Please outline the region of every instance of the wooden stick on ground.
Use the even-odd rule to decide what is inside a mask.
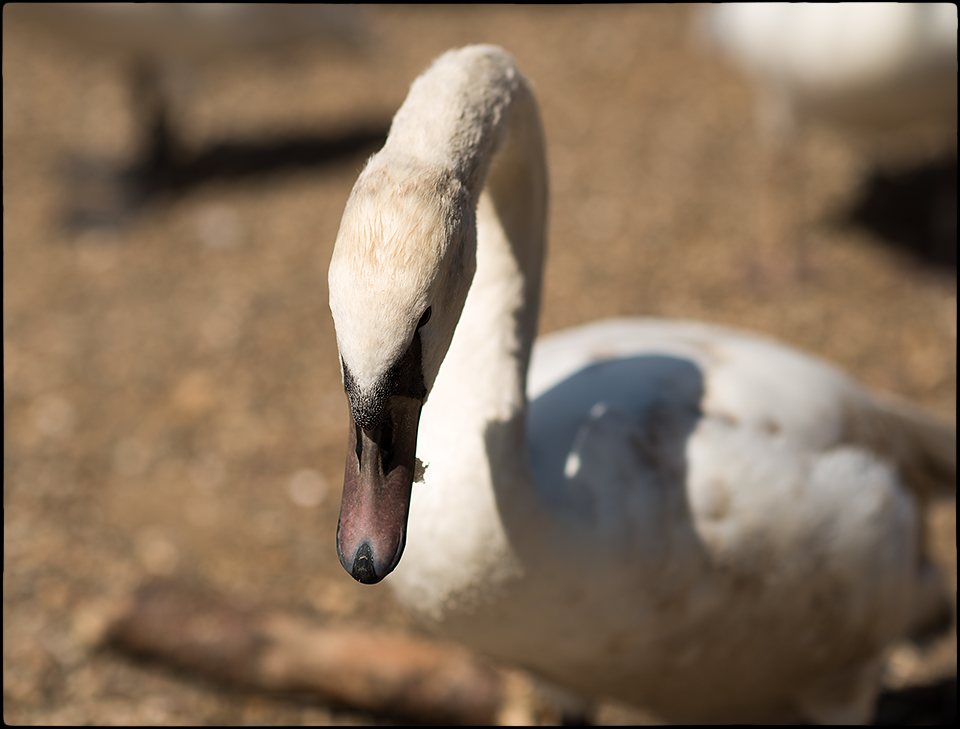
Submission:
[[[237,607],[215,593],[167,580],[148,581],[111,616],[104,638],[115,647],[150,656],[220,680],[267,691],[316,693],[333,702],[375,713],[394,715],[425,723],[448,724],[493,724],[501,717],[507,692],[501,671],[459,648],[401,635],[348,627],[324,628],[290,616]]]

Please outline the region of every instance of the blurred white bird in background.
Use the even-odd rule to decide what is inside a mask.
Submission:
[[[855,128],[859,132],[877,130],[901,132],[915,125],[934,125],[955,129],[957,117],[957,6],[949,3],[726,3],[709,6],[707,19],[709,36],[757,83],[760,100],[760,119],[767,138],[781,144],[800,121],[814,119]]]
[[[842,131],[875,166],[900,168],[946,152],[952,160],[954,198],[957,113],[957,6],[946,3],[724,3],[709,5],[699,19],[709,44],[725,52],[756,85],[757,117],[761,143],[769,145],[771,179],[768,197],[782,195],[790,207],[803,199],[797,134],[807,123],[824,123]],[[796,238],[800,220],[781,211],[768,213],[778,221],[794,219],[792,223],[767,224],[762,237]],[[952,226],[941,221],[934,225],[946,229],[946,238],[955,239],[956,201],[933,214],[953,218]]]

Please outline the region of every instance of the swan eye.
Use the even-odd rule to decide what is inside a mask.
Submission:
[[[418,330],[428,323],[431,317],[432,307],[428,307],[421,316],[416,328]]]

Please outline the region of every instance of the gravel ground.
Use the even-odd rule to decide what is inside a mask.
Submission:
[[[410,627],[384,587],[360,587],[342,571],[333,546],[347,420],[324,281],[339,220],[363,156],[292,174],[213,183],[156,202],[121,229],[75,232],[60,223],[77,196],[60,173],[71,154],[121,160],[132,154],[137,140],[123,61],[91,54],[10,17],[6,5],[3,24],[4,384],[4,485],[3,674],[4,720],[14,724],[364,724],[383,720],[317,703],[248,694],[84,644],[83,605],[128,592],[149,574],[192,579],[240,598],[328,622]],[[301,47],[278,59],[251,55],[204,66],[174,120],[187,142],[198,150],[219,140],[262,140],[290,130],[307,134],[390,118],[413,79],[440,51],[471,42],[495,42],[509,49],[535,84],[546,128],[552,184],[552,206],[541,332],[610,315],[645,315],[696,319],[761,331],[835,362],[871,386],[899,393],[949,418],[956,417],[956,156],[952,157],[953,266],[931,266],[864,226],[845,224],[845,213],[867,189],[872,164],[858,143],[830,129],[805,128],[795,142],[798,167],[788,195],[767,186],[769,158],[756,138],[751,90],[732,69],[693,48],[687,6],[452,7],[370,8],[368,46],[359,51]],[[927,685],[956,675],[956,632],[924,650],[906,646],[895,652],[887,680],[891,686]],[[930,540],[956,588],[955,510],[952,504],[935,511]],[[899,155],[900,165],[930,162],[936,146],[920,141]],[[599,721],[630,720],[630,714],[605,706]]]

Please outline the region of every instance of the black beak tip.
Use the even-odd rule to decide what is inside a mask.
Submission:
[[[380,582],[394,569],[395,563],[378,572],[372,548],[368,542],[364,540],[357,549],[352,560],[345,556],[338,546],[338,555],[342,566],[354,579],[362,584],[372,585]]]
[[[357,550],[353,560],[352,569],[348,569],[348,571],[354,579],[363,584],[375,584],[381,581],[387,574],[378,575],[375,566],[374,556],[371,548],[368,542],[363,542]]]

